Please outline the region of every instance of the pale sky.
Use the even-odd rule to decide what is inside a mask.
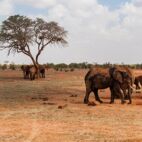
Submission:
[[[85,62],[94,63],[94,62],[101,63],[109,62],[114,63],[127,63],[129,64],[142,63],[142,0],[0,0],[0,23],[8,17],[8,16],[18,14],[30,17],[31,18],[41,17],[48,21],[56,21],[68,31],[68,37],[67,39],[68,43],[68,47],[58,47],[50,46],[41,54],[39,62],[44,63],[50,62],[57,63]],[[31,59],[21,54],[7,57],[7,50],[4,51],[0,51],[0,63],[2,63],[6,60],[17,63],[31,63]]]

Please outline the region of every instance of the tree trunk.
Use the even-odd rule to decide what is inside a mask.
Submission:
[[[31,55],[30,57],[32,60],[33,64],[36,69],[37,79],[39,78],[40,70],[39,69],[39,65],[34,59]]]

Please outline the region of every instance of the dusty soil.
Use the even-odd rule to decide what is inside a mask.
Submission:
[[[99,93],[104,103],[102,104],[95,102],[96,105],[90,106],[83,104],[83,100],[85,92],[84,80],[84,76],[87,70],[77,70],[73,72],[57,72],[52,70],[48,70],[45,79],[40,79],[35,81],[25,80],[22,77],[22,71],[0,71],[0,142],[126,142],[142,142],[142,93],[133,93],[133,103],[130,105],[127,104],[121,105],[120,100],[115,100],[115,104],[109,104],[110,98],[110,94],[109,90],[100,90]],[[138,70],[140,71],[135,71],[136,75],[142,74],[142,71]],[[95,101],[92,93],[89,101]]]

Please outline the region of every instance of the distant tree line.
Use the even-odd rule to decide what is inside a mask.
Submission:
[[[85,62],[81,62],[83,63],[73,63],[67,64],[63,63],[57,64],[51,63],[47,63],[47,66],[50,68],[55,68],[53,69],[59,68],[66,69],[67,68],[82,69],[87,69],[93,66],[99,66],[97,67],[107,68],[111,66],[118,65],[125,66],[129,67],[133,69],[142,69],[142,64],[112,64],[108,62],[103,64],[99,64],[95,63],[93,64]]]
[[[93,66],[99,66],[97,67],[107,68],[114,65],[120,65],[129,67],[133,69],[142,69],[142,64],[130,64],[132,65],[128,64],[112,64],[108,62],[103,64],[99,64],[95,63],[93,64],[85,62],[81,62],[83,63],[72,63],[68,64],[62,63],[59,64],[49,63],[43,65],[48,69],[51,68],[56,70],[57,71],[74,71],[76,69],[88,69]],[[22,65],[13,63],[9,64],[5,63],[4,64],[0,64],[0,69],[3,70],[9,69],[14,70],[20,69],[22,67],[20,66]]]
[[[88,69],[93,66],[99,66],[97,67],[107,68],[111,66],[118,65],[125,66],[129,67],[133,69],[142,69],[142,64],[122,64],[124,63],[120,64],[112,64],[108,62],[103,64],[99,64],[95,63],[93,64],[85,62],[81,62],[83,63],[73,63],[67,64],[63,63],[57,64],[51,63],[47,63],[48,68],[54,68],[55,70],[66,69],[70,68],[71,69]]]
[[[21,65],[12,64],[8,64],[4,63],[6,64],[0,64],[0,69],[3,70],[11,69],[12,70],[20,69]]]

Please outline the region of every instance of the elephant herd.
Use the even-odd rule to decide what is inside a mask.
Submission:
[[[106,69],[98,67],[91,67],[85,76],[85,80],[86,92],[84,99],[84,103],[86,104],[89,103],[89,96],[91,92],[93,92],[95,96],[96,101],[103,103],[98,94],[98,90],[100,89],[104,89],[109,88],[111,97],[110,99],[110,103],[114,103],[115,98],[118,97],[121,99],[121,104],[127,103],[126,102],[126,96],[129,101],[128,103],[131,104],[132,102],[131,96],[134,88],[133,86],[135,83],[136,89],[141,89],[142,80],[142,76],[139,76],[135,77],[132,69],[122,66],[114,66],[116,67],[111,67]],[[45,68],[43,65],[39,65],[39,70],[37,74],[37,69],[32,65],[22,65],[21,68],[23,72],[24,79],[29,79],[34,80],[36,75],[39,74],[39,77],[44,78],[45,78]]]
[[[23,75],[24,79],[29,79],[34,80],[36,76],[38,73],[37,74],[37,69],[32,65],[22,65],[21,68],[23,72]],[[45,78],[45,67],[43,65],[39,65],[39,77],[41,78]]]
[[[121,66],[114,66],[116,67],[111,67],[107,69],[105,69],[97,67],[93,67],[89,70],[85,76],[85,80],[86,92],[84,99],[84,103],[86,103],[86,105],[89,101],[89,96],[91,92],[93,92],[95,96],[96,101],[102,103],[102,99],[101,101],[100,98],[98,94],[98,90],[100,89],[104,89],[109,88],[111,93],[111,96],[110,103],[114,103],[114,100],[118,95],[121,100],[121,104],[123,104],[127,101],[125,101],[125,96],[127,96],[130,105],[132,102],[131,95],[133,91],[133,84],[135,84],[137,89],[138,87],[140,90],[140,77],[138,78],[137,76],[135,79],[133,71],[130,68]],[[141,77],[141,82],[142,80],[142,75]]]

